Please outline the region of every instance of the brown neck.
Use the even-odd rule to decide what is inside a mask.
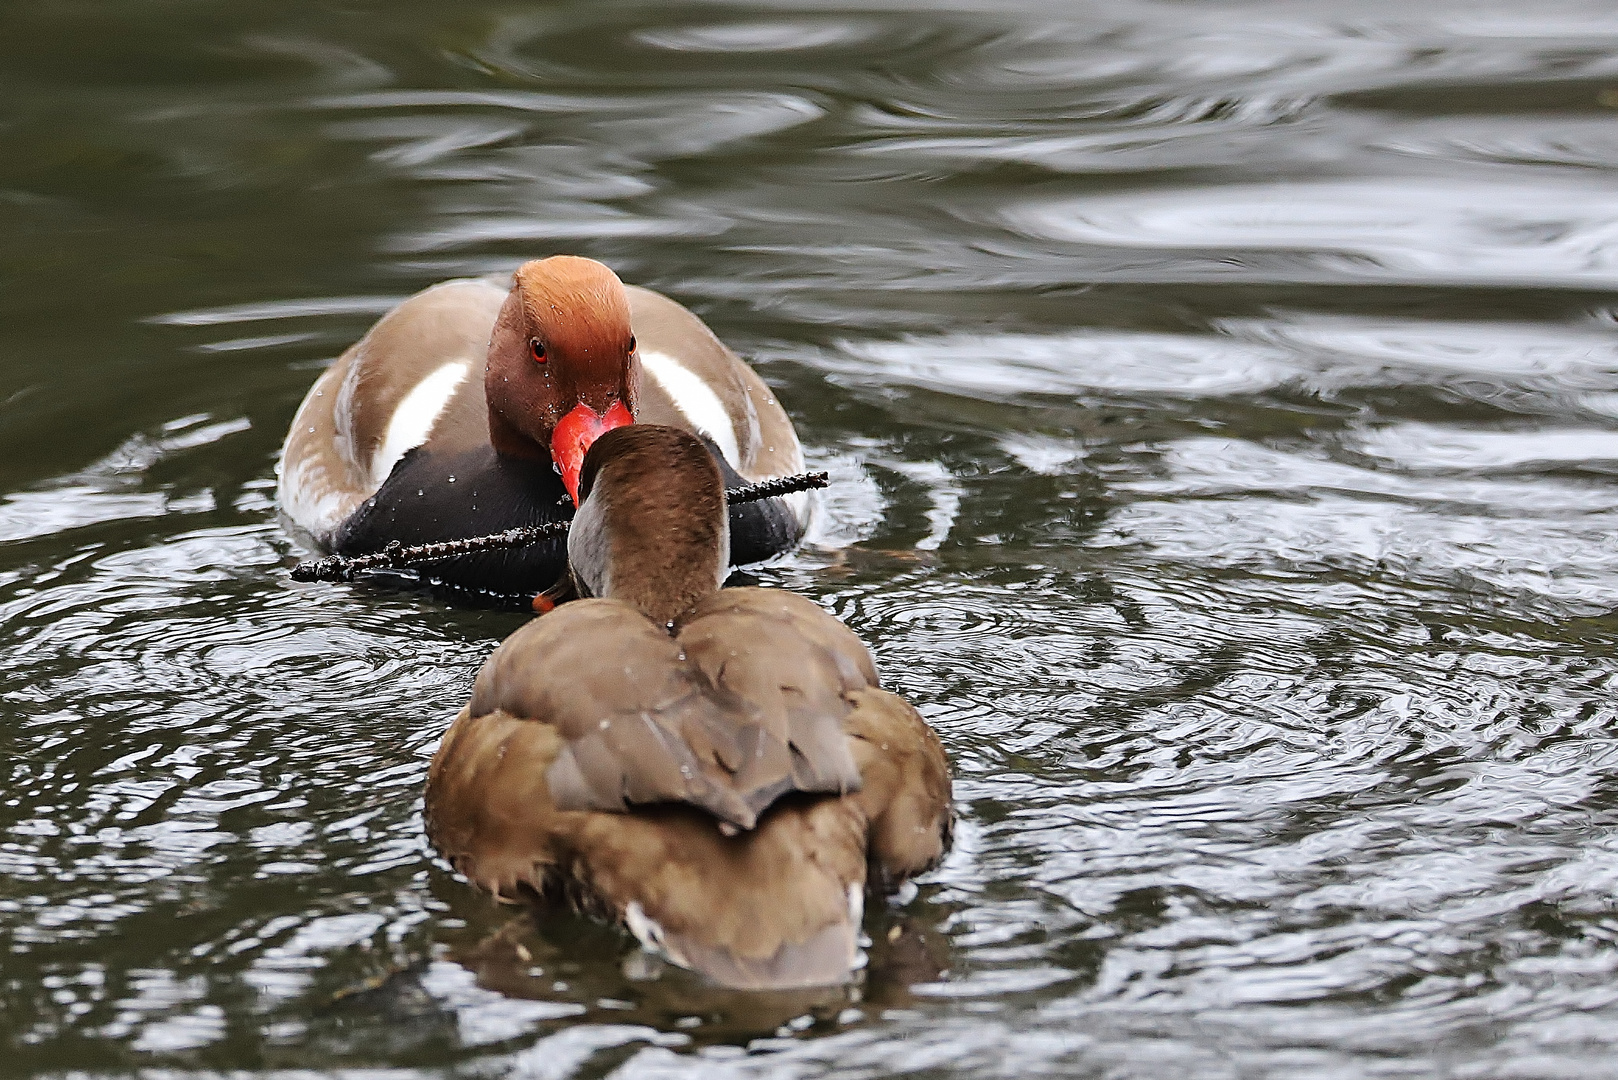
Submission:
[[[682,615],[719,588],[718,572],[711,559],[698,561],[681,567],[667,564],[660,566],[649,565],[642,556],[633,555],[613,560],[619,572],[612,580],[611,597],[631,604],[653,621],[663,625],[673,624]]]
[[[699,601],[717,591],[729,562],[729,532],[722,477],[707,448],[686,432],[647,425],[632,425],[603,434],[586,457],[582,506],[574,520],[568,542],[570,565],[582,592],[625,601],[660,624],[670,624]]]

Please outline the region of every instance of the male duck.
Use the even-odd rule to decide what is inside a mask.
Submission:
[[[585,452],[600,433],[633,421],[675,425],[701,436],[732,486],[803,471],[803,458],[793,425],[767,386],[690,311],[656,292],[623,284],[608,267],[586,258],[559,256],[522,265],[506,284],[478,278],[445,282],[418,293],[384,316],[316,381],[293,421],[279,465],[279,502],[288,516],[324,549],[352,554],[379,550],[391,541],[413,544],[472,536],[569,517]],[[520,550],[470,556],[435,565],[434,575],[453,584],[508,593],[533,593],[552,585],[566,566],[560,540]],[[761,560],[793,546],[804,532],[808,497],[801,494],[738,506],[731,512],[732,558],[741,563]]]
[[[951,784],[945,755],[935,734],[904,699],[880,689],[871,656],[850,630],[805,598],[778,589],[720,588],[727,563],[727,514],[721,470],[703,444],[682,430],[639,424],[604,434],[584,457],[579,489],[583,499],[567,540],[572,584],[586,597],[527,623],[494,651],[432,761],[426,787],[426,826],[431,841],[459,872],[503,901],[564,899],[587,913],[624,924],[649,949],[733,988],[785,988],[840,983],[859,965],[859,933],[866,887],[889,889],[938,862],[951,836]]]

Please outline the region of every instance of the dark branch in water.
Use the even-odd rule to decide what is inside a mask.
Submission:
[[[489,551],[523,547],[566,532],[570,522],[560,521],[534,526],[520,527],[485,536],[405,547],[397,540],[390,542],[380,552],[356,556],[335,555],[299,564],[292,569],[291,576],[294,581],[350,581],[356,573],[369,570],[400,568]]]
[[[733,489],[726,490],[726,501],[731,504],[746,503],[829,486],[829,475],[826,471],[788,475]]]
[[[301,582],[325,581],[334,582],[350,581],[358,573],[370,570],[402,568],[485,552],[525,547],[566,533],[570,522],[560,521],[533,526],[518,527],[491,535],[405,547],[393,540],[380,552],[356,556],[333,555],[297,564],[291,572],[292,579]],[[813,472],[782,477],[726,491],[730,504],[745,503],[828,486],[829,473]]]

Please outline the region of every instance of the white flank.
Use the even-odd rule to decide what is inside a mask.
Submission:
[[[669,396],[677,410],[696,431],[712,439],[731,466],[740,472],[742,464],[734,423],[717,394],[704,381],[673,357],[653,350],[643,350],[639,353],[643,371],[654,379]]]
[[[278,497],[286,514],[322,547],[330,545],[339,526],[352,512],[359,499],[355,494],[344,491],[332,484],[325,468],[313,461],[305,459],[295,463],[281,476]]]
[[[389,421],[386,436],[371,460],[372,486],[380,486],[404,454],[425,442],[438,418],[470,370],[470,364],[464,360],[444,364],[419,382],[400,402]]]
[[[329,368],[316,382],[299,406],[277,464],[278,484],[277,498],[283,510],[296,526],[309,533],[319,547],[329,545],[337,528],[353,509],[360,498],[330,474],[323,453],[299,438],[315,432],[318,423],[316,418],[322,409],[328,409],[340,390]],[[295,447],[299,456],[290,456]]]
[[[781,496],[798,523],[800,530],[807,531],[811,510],[814,505],[811,501],[811,492],[803,491]],[[801,466],[796,472],[805,471]]]
[[[688,959],[669,943],[661,926],[645,914],[640,902],[632,901],[627,906],[625,913],[625,923],[631,932],[648,952],[661,956],[682,967],[690,967]]]

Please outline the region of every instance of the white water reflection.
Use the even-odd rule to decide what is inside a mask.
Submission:
[[[1528,413],[1557,414],[1571,410],[1611,413],[1610,395],[1618,394],[1618,336],[1609,325],[1592,320],[1571,323],[1469,322],[1279,312],[1271,318],[1222,319],[1216,333],[1176,334],[1084,330],[1060,334],[959,334],[842,342],[837,349],[804,355],[804,360],[844,381],[862,385],[902,384],[994,400],[1015,400],[1024,395],[1154,395],[1205,399],[1254,394],[1290,387],[1328,396],[1385,387],[1440,387],[1453,394]]]
[[[1364,454],[1387,459],[1401,469],[1475,471],[1518,470],[1534,467],[1542,469],[1559,466],[1588,469],[1601,473],[1618,473],[1618,431],[1585,429],[1581,430],[1532,429],[1520,431],[1481,431],[1441,425],[1407,424],[1373,430],[1353,443]],[[1551,492],[1550,485],[1535,485]]]
[[[1406,584],[1438,587],[1464,604],[1474,602],[1531,618],[1547,600],[1562,611],[1599,614],[1618,604],[1618,551],[1607,541],[1618,527],[1618,493],[1609,485],[1544,479],[1444,480],[1432,476],[1406,477],[1228,440],[1204,439],[1179,442],[1165,448],[1165,479],[1124,483],[1119,489],[1147,496],[1114,515],[1098,545],[1136,550],[1150,559],[1267,569],[1344,570]],[[1558,461],[1557,454],[1592,447],[1581,435],[1435,432],[1418,426],[1369,433],[1357,443],[1366,454],[1393,458],[1406,468],[1473,471]],[[1593,441],[1603,455],[1618,447],[1605,432]]]
[[[1347,181],[1301,181],[1136,193],[1027,204],[1005,212],[1007,226],[1033,236],[1080,244],[1178,253],[1168,265],[1153,268],[1156,280],[1222,280],[1311,282],[1329,279],[1454,285],[1509,284],[1526,287],[1618,287],[1618,206],[1612,186],[1604,184],[1377,178]],[[1254,262],[1258,253],[1284,253],[1285,260]]]
[[[801,51],[857,42],[874,34],[878,27],[874,22],[864,23],[856,19],[840,18],[826,21],[783,19],[766,22],[733,22],[643,31],[635,35],[636,40],[658,48],[680,51],[731,53],[765,53]]]
[[[1031,394],[1060,394],[1088,391],[1161,394],[1191,397],[1213,397],[1272,389],[1297,373],[1280,350],[1205,336],[1084,331],[1063,335],[955,335],[939,338],[913,337],[897,341],[846,342],[834,353],[819,359],[820,367],[861,382],[900,383],[1001,400]]]
[[[191,449],[203,447],[251,428],[251,422],[243,417],[209,424],[205,414],[170,421],[159,436],[135,435],[104,458],[81,472],[63,477],[42,490],[15,492],[0,500],[0,542],[23,540],[114,521],[206,512],[215,509],[216,501],[212,491],[175,492],[138,490],[142,475],[160,462]]]
[[[1591,320],[1572,323],[1529,323],[1504,320],[1462,322],[1438,319],[1356,317],[1282,312],[1276,318],[1228,320],[1220,328],[1234,336],[1269,346],[1281,346],[1301,357],[1315,358],[1321,386],[1410,384],[1462,374],[1517,385],[1576,390],[1618,389],[1618,328]]]

